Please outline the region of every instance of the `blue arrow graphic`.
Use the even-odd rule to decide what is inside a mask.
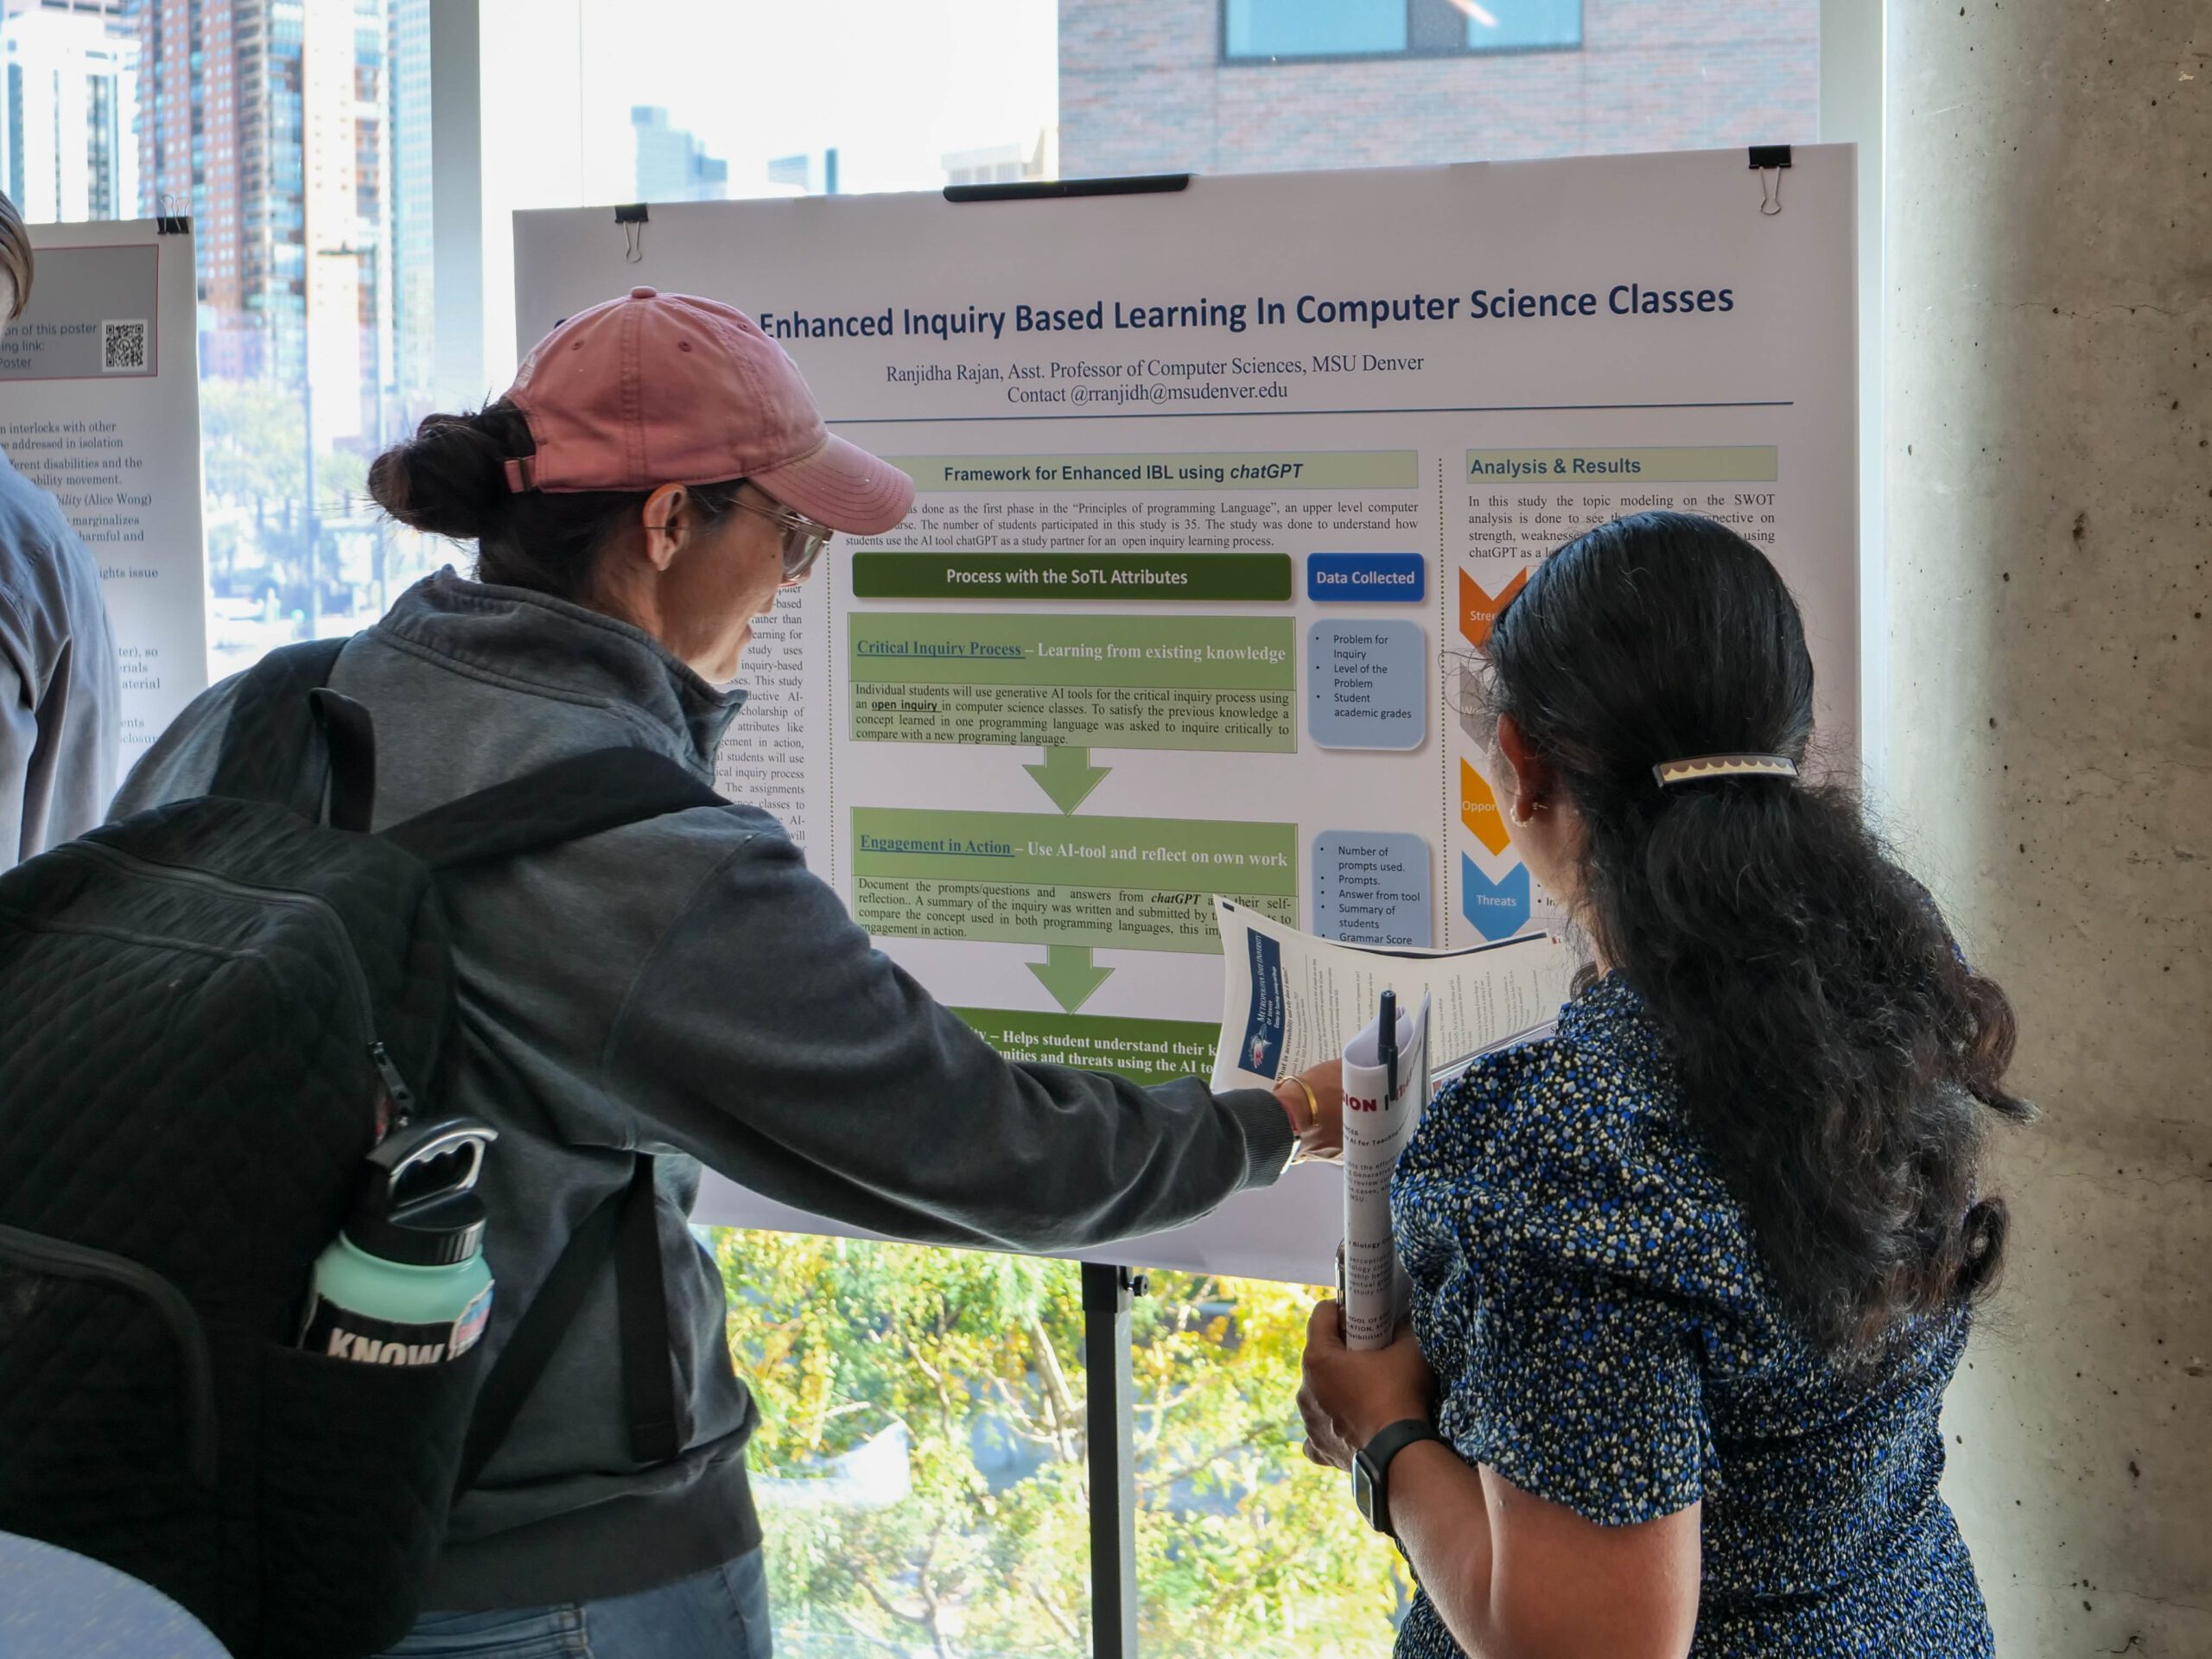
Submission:
[[[1511,937],[1527,925],[1531,913],[1531,882],[1526,865],[1518,864],[1495,884],[1483,874],[1470,857],[1462,853],[1462,911],[1465,918],[1486,940],[1497,941]]]

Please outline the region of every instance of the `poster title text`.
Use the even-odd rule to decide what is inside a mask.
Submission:
[[[1208,296],[1169,304],[1097,298],[1058,304],[1019,302],[1000,308],[970,305],[952,310],[888,306],[880,310],[840,314],[792,310],[763,310],[758,319],[764,331],[779,339],[930,337],[940,339],[1136,330],[1217,329],[1239,334],[1255,327],[1352,326],[1375,328],[1400,324],[1721,315],[1737,309],[1733,287],[1705,285],[1652,286],[1628,280],[1600,291],[1476,288],[1465,293],[1329,296],[1307,294],[1290,299],[1217,300]]]

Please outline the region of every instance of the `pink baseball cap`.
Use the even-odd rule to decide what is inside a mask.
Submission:
[[[867,535],[887,531],[903,519],[913,502],[914,483],[908,474],[826,430],[810,391],[787,353],[747,315],[717,301],[640,288],[564,320],[530,353],[506,396],[526,416],[536,453],[506,463],[510,489],[565,493],[641,490],[747,478],[785,505],[842,532]]]

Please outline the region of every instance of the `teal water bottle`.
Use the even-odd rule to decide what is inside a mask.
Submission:
[[[486,1211],[476,1185],[486,1147],[498,1135],[489,1126],[467,1118],[449,1118],[396,1130],[369,1154],[365,1179],[342,1232],[317,1258],[300,1345],[311,1352],[360,1363],[409,1366],[435,1365],[462,1356],[481,1338],[493,1301],[493,1280],[480,1252]]]

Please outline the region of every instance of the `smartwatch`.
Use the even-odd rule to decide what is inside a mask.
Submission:
[[[1395,1456],[1408,1446],[1425,1440],[1449,1444],[1430,1422],[1419,1419],[1406,1419],[1385,1427],[1354,1455],[1351,1470],[1354,1498],[1360,1513],[1376,1530],[1395,1539],[1396,1535],[1390,1521],[1388,1495],[1388,1468]]]

